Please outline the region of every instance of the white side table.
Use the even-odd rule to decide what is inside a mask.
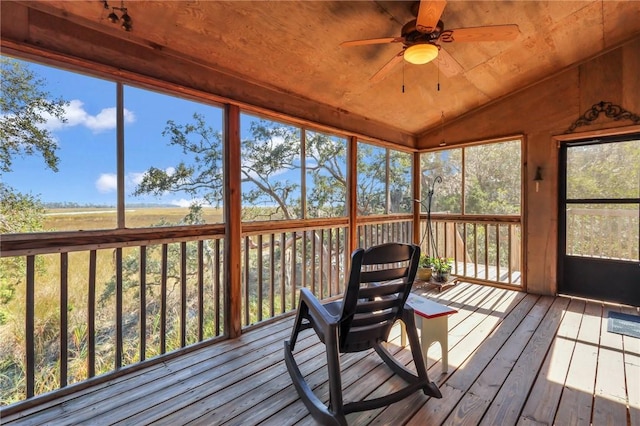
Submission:
[[[406,303],[414,309],[417,327],[421,330],[420,342],[425,365],[427,365],[427,352],[432,343],[438,342],[440,344],[442,353],[442,365],[443,373],[448,372],[448,316],[458,312],[456,310],[428,299],[424,297],[411,293],[408,298]],[[404,323],[401,322],[401,345],[406,347],[406,329]]]

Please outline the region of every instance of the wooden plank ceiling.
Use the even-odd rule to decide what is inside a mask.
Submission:
[[[514,41],[442,43],[441,59],[424,65],[413,65],[400,60],[381,81],[373,82],[369,79],[402,49],[402,43],[341,47],[340,42],[359,39],[400,36],[402,26],[414,18],[410,7],[414,2],[390,1],[131,1],[109,0],[109,6],[126,7],[132,19],[132,31],[128,33],[106,19],[110,12],[101,1],[78,1],[49,0],[21,2],[27,6],[45,11],[110,35],[163,50],[198,62],[257,84],[329,106],[417,136],[440,125],[442,113],[447,121],[536,82],[619,44],[640,33],[640,1],[448,1],[441,17],[446,29],[517,23],[520,32]]]

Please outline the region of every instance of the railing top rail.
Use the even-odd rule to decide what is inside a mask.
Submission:
[[[521,217],[516,215],[466,215],[454,214],[432,213],[431,216],[431,221],[450,222],[481,223],[492,223],[496,224],[511,223],[521,223],[522,221]],[[424,219],[426,216],[426,212],[420,216]]]
[[[177,226],[136,229],[101,230],[14,234],[3,235],[0,241],[0,257],[9,257],[13,256],[60,253],[96,249],[106,249],[198,240],[220,238],[224,235],[224,224],[219,224],[209,225]]]

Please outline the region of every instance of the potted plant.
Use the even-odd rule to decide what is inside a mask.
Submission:
[[[433,259],[433,265],[432,267],[434,280],[440,282],[446,282],[449,280],[451,272],[453,259],[449,258],[442,257],[438,257]]]
[[[423,281],[430,281],[432,274],[433,258],[426,254],[421,254],[416,275],[416,278]]]

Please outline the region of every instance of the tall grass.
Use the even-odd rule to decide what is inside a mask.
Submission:
[[[139,264],[139,247],[122,249],[124,271],[123,284],[123,355],[121,361],[123,366],[140,361],[140,328],[144,328],[145,349],[144,358],[150,358],[181,347],[180,324],[181,291],[178,274],[170,272],[167,295],[166,349],[160,347],[160,274],[159,247],[147,247],[146,289],[146,306],[140,307]],[[60,388],[60,331],[61,305],[60,296],[61,256],[57,254],[36,255],[34,323],[35,367],[35,395]],[[0,300],[0,389],[2,406],[26,399],[26,325],[26,276],[24,263],[11,266],[20,269],[13,275],[18,278],[12,297]],[[68,385],[89,378],[88,356],[89,352],[89,251],[68,253],[68,286],[67,313],[68,329],[61,331],[67,335],[68,366]],[[116,369],[116,321],[115,280],[116,268],[114,250],[106,249],[96,251],[95,330],[95,374],[99,375]],[[63,210],[47,216],[48,230],[113,229],[114,213],[105,211],[79,214],[65,214]],[[187,279],[187,304],[186,345],[198,341],[197,282],[193,279]],[[185,209],[149,209],[130,212],[131,223],[148,224],[158,219],[177,222],[184,216]],[[205,306],[204,339],[220,333],[213,325],[214,308],[209,301]],[[179,264],[179,243],[170,245],[170,263]],[[205,292],[213,293],[212,279],[205,279]],[[140,309],[144,309],[147,316],[145,324],[140,324]],[[196,243],[188,243],[190,252],[195,251]],[[188,273],[195,273],[195,266],[190,263]],[[4,266],[13,258],[2,259]]]

